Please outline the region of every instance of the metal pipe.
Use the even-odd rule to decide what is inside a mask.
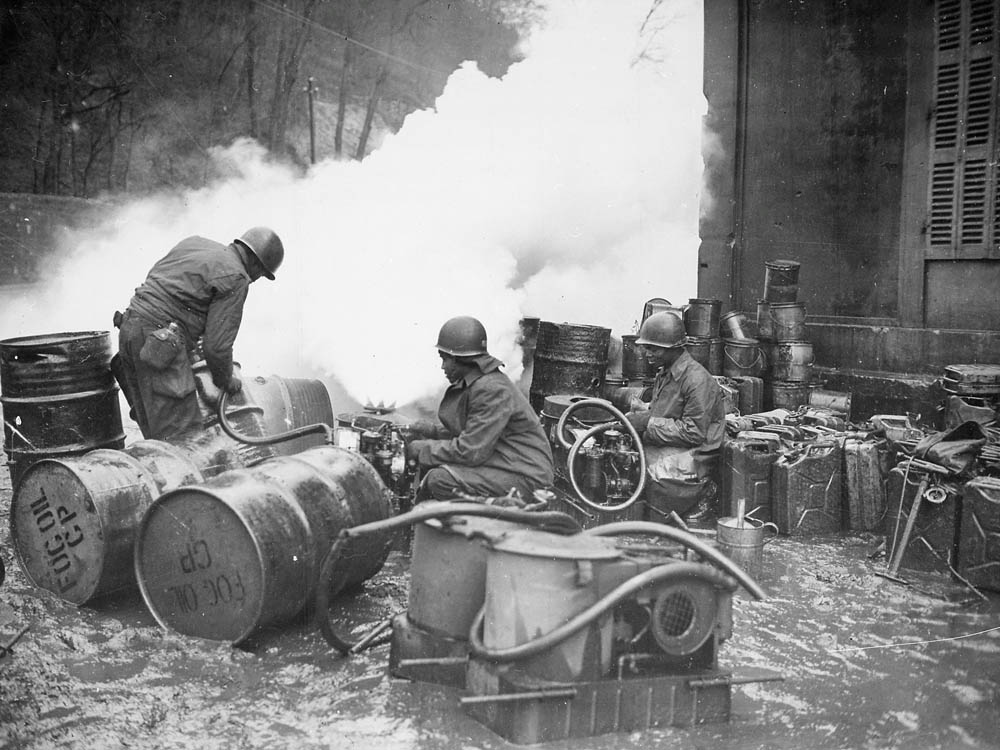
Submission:
[[[461,705],[513,702],[529,700],[562,699],[575,698],[578,692],[575,688],[564,688],[560,689],[529,691],[514,693],[461,697],[459,701]]]

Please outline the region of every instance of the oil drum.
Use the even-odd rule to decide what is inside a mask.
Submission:
[[[39,459],[25,471],[13,495],[11,506],[11,537],[18,562],[29,581],[67,601],[79,605],[101,597],[115,595],[135,589],[133,550],[137,530],[144,513],[161,494],[243,466],[237,446],[225,435],[206,431],[177,444],[156,440],[139,440],[124,450],[96,449],[81,456]]]
[[[636,344],[638,336],[634,334],[622,335],[622,377],[628,381],[650,379],[655,377],[655,369],[648,363],[640,346]]]
[[[153,616],[164,627],[185,635],[238,644],[262,628],[284,624],[301,612],[314,597],[323,558],[342,529],[390,517],[394,511],[392,495],[369,462],[355,452],[324,445],[293,456],[278,456],[254,467],[224,473],[200,485],[184,487],[166,493],[153,503],[140,523],[135,550],[135,568],[140,590]],[[333,577],[347,586],[356,585],[376,574],[384,563],[391,545],[391,534],[385,532],[351,543]]]
[[[534,410],[539,413],[544,405],[545,397],[554,394],[566,394],[591,397],[600,397],[607,366],[610,341],[610,329],[587,325],[557,324],[541,320],[538,331],[529,400]]]
[[[692,298],[684,309],[683,318],[687,335],[694,338],[710,338],[718,336],[720,324],[721,300],[715,299]]]
[[[110,367],[112,352],[108,331],[90,331],[47,334],[0,340],[0,388],[4,419],[4,439],[12,481],[16,485],[24,471],[35,461],[50,456],[59,457],[79,455],[98,448],[122,448],[124,439],[117,388]]]
[[[313,379],[282,378],[276,375],[258,376],[243,379],[245,399],[262,410],[264,435],[272,435],[319,423],[334,426],[334,417],[329,393],[322,381]],[[271,448],[275,455],[292,455],[324,444],[324,436],[319,433],[300,437],[293,440],[274,444]]]
[[[724,339],[724,348],[723,375],[730,378],[745,377],[760,377],[766,369],[766,361],[757,339]]]
[[[807,382],[811,380],[814,361],[813,347],[810,342],[800,341],[791,341],[787,342],[778,342],[776,349],[776,359],[772,364],[772,376],[776,381],[799,382]]]
[[[774,260],[765,262],[765,285],[764,297],[768,302],[777,303],[787,303],[796,302],[798,293],[799,262],[790,260]]]

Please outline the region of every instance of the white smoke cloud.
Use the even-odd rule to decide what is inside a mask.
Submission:
[[[226,243],[251,225],[272,225],[284,239],[287,255],[276,282],[260,281],[252,287],[235,353],[245,372],[295,377],[333,374],[355,399],[404,403],[438,392],[445,385],[433,345],[441,322],[454,315],[473,314],[486,324],[492,353],[506,361],[512,377],[521,369],[515,341],[519,317],[610,327],[617,336],[631,332],[646,299],[660,295],[679,303],[696,295],[699,202],[702,185],[702,13],[700,0],[680,0],[659,4],[650,18],[650,0],[556,2],[526,47],[527,55],[501,79],[490,79],[469,62],[454,73],[433,109],[412,113],[399,131],[362,162],[330,161],[318,164],[304,177],[268,161],[257,144],[243,140],[213,154],[233,177],[180,196],[158,196],[128,203],[105,225],[77,236],[51,287],[12,308],[2,325],[5,336],[61,330],[108,329],[113,308],[123,309],[151,264],[183,237],[197,233]]]

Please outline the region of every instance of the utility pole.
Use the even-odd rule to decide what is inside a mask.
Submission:
[[[318,89],[314,84],[314,78],[310,76],[308,79],[308,84],[306,91],[308,98],[309,121],[310,139],[310,160],[311,164],[316,164],[315,131],[314,102],[314,96]]]

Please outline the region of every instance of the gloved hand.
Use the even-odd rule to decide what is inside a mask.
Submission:
[[[429,441],[425,440],[414,440],[407,443],[405,451],[407,459],[415,461],[418,460],[421,447]]]
[[[651,416],[648,410],[646,411],[633,411],[626,414],[625,416],[628,421],[640,435],[646,430]]]
[[[431,438],[436,436],[437,432],[437,427],[436,423],[430,420],[417,420],[407,425],[405,429],[408,433],[418,438]]]
[[[234,374],[233,374],[225,388],[226,393],[230,395],[234,395],[241,392],[242,388],[242,382],[240,378]]]

